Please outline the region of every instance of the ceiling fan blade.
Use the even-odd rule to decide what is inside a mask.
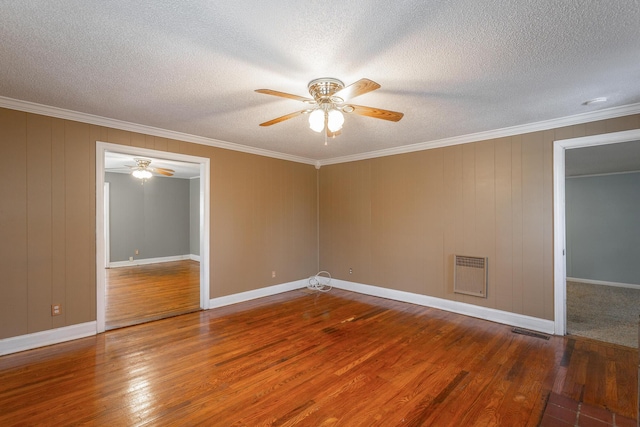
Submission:
[[[328,115],[326,114],[325,113],[324,127],[327,139],[328,138],[334,138],[341,134],[341,129],[336,130],[338,131],[332,132],[329,128],[328,119]],[[326,139],[325,141],[325,146],[326,144]]]
[[[309,98],[296,95],[267,89],[259,89],[254,91],[256,92],[269,95],[270,95],[282,97],[296,100],[309,103],[315,103],[315,100]]]
[[[153,171],[159,174],[167,176],[173,176],[174,174],[174,170],[169,169],[165,168],[149,168]]]
[[[369,79],[363,78],[354,83],[350,85],[345,87],[333,95],[341,98],[345,101],[364,94],[377,89],[381,87],[379,84]]]
[[[341,130],[335,131],[337,132],[331,132],[326,126],[326,134],[328,138],[334,138],[341,134]]]
[[[285,115],[271,120],[260,124],[260,126],[270,126],[295,117],[299,115],[307,112],[307,110],[303,110]]]
[[[387,110],[364,106],[349,104],[348,106],[354,109],[349,113],[380,119],[397,122],[403,117],[403,113]]]

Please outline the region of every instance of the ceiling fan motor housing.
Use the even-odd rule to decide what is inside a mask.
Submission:
[[[134,158],[134,160],[137,164],[138,168],[145,169],[148,167],[152,160],[140,158]]]
[[[338,79],[332,78],[319,78],[311,81],[308,85],[308,89],[310,94],[318,104],[330,102],[331,103],[338,104],[344,101],[340,98],[331,96],[344,88],[344,83]]]

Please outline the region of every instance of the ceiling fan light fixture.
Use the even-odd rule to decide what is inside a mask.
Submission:
[[[152,173],[149,171],[145,169],[137,169],[132,172],[132,175],[136,178],[144,180],[148,179],[152,177]]]
[[[309,116],[309,124],[311,129],[316,132],[321,132],[324,128],[325,114],[324,110],[320,109],[314,109]]]
[[[331,109],[328,113],[328,117],[327,126],[330,132],[336,132],[341,129],[344,123],[344,117],[341,111],[337,109]]]
[[[312,130],[319,133],[326,129],[327,136],[332,138],[339,134],[345,121],[344,114],[356,113],[357,115],[397,122],[403,117],[403,113],[364,106],[357,106],[344,103],[351,99],[381,88],[379,84],[371,80],[363,78],[348,86],[338,79],[325,77],[309,81],[308,90],[311,98],[296,95],[267,89],[257,89],[256,92],[301,101],[307,104],[315,104],[315,107],[284,115],[260,124],[260,126],[270,126],[293,118],[303,114],[309,114],[309,125]]]

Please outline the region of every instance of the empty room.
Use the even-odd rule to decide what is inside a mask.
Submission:
[[[640,196],[640,5],[634,0],[611,2],[334,1],[317,2],[255,1],[44,2],[33,0],[0,3],[0,371],[0,425],[427,426],[638,426],[640,280],[637,219]]]

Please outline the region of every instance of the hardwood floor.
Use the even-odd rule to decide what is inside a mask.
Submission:
[[[200,291],[199,262],[188,260],[172,262],[106,269],[106,300],[105,321],[106,329],[113,329],[132,325],[200,310]]]
[[[211,310],[198,312],[106,332],[94,337],[0,357],[0,425],[98,425],[121,426],[167,425],[250,426],[538,426],[549,393],[553,392],[607,408],[635,419],[638,350],[586,340],[552,337],[548,340],[512,333],[510,327],[424,307],[334,289],[328,293],[314,293],[304,289]]]

